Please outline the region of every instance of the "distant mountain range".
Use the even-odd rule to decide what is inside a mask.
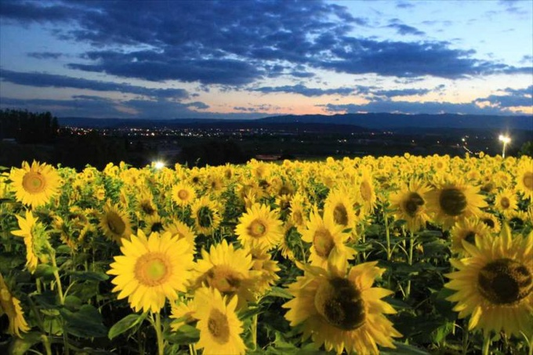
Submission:
[[[520,130],[533,130],[533,116],[499,116],[477,115],[441,114],[437,115],[425,114],[412,115],[383,113],[369,113],[367,114],[310,115],[294,115],[276,116],[250,120],[218,119],[172,119],[168,120],[156,119],[100,119],[77,117],[67,117],[59,118],[59,125],[79,127],[108,128],[131,127],[143,128],[162,127],[177,128],[181,127],[216,128],[268,128],[289,126],[293,129],[300,126],[309,129],[313,128],[327,130],[327,126],[343,126],[351,131],[356,130],[381,129],[394,130],[417,129],[436,129],[440,128],[453,129],[496,129],[501,131]]]

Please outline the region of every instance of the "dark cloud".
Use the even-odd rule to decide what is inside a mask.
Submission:
[[[410,9],[415,7],[415,5],[411,2],[409,2],[401,1],[396,4],[397,9],[398,8],[405,9]]]
[[[425,89],[398,89],[396,90],[377,90],[371,91],[372,94],[376,96],[383,96],[388,98],[392,97],[409,96],[421,96],[427,94],[433,90]]]
[[[183,89],[154,89],[126,84],[120,84],[109,82],[97,81],[71,77],[67,76],[33,72],[29,73],[16,72],[8,70],[0,69],[0,78],[4,81],[16,84],[40,87],[71,88],[110,92],[116,92],[136,94],[151,97],[174,99],[184,99],[188,97],[187,91]]]
[[[424,32],[417,29],[411,26],[406,25],[402,23],[397,19],[391,19],[388,26],[385,26],[389,28],[395,29],[398,34],[401,35],[407,35],[424,36],[425,34]]]
[[[225,1],[87,1],[23,2],[2,0],[0,10],[0,18],[24,24],[35,22],[51,22],[57,25],[54,29],[60,37],[82,43],[88,43],[99,49],[86,53],[84,63],[69,63],[72,69],[105,73],[122,77],[161,81],[170,80],[239,86],[251,83],[263,78],[279,75],[291,75],[297,78],[313,76],[309,70],[320,68],[342,73],[361,74],[374,73],[385,76],[408,77],[431,76],[452,78],[512,71],[519,72],[523,69],[474,58],[475,52],[449,48],[448,42],[406,42],[356,38],[349,35],[358,26],[369,26],[366,19],[353,17],[344,6],[317,0],[287,1],[283,0],[242,1],[232,7]],[[424,35],[418,29],[396,22],[389,25],[401,34]],[[271,70],[277,66],[282,66],[283,70]],[[304,65],[308,70],[297,70]],[[397,4],[405,7],[406,2]]]
[[[479,103],[488,102],[492,105],[502,108],[519,107],[533,107],[533,85],[523,89],[514,89],[508,88],[502,91],[505,93],[502,95],[491,95],[485,98],[480,98],[474,101]]]
[[[62,53],[54,52],[31,52],[26,54],[30,57],[32,57],[38,59],[57,59],[64,55]]]
[[[350,94],[356,91],[352,88],[339,88],[331,89],[309,88],[303,85],[300,84],[291,86],[267,87],[262,87],[255,89],[250,89],[250,91],[256,91],[264,93],[276,93],[280,92],[285,93],[291,93],[300,94],[304,96],[311,97],[327,95],[338,95],[345,96]]]

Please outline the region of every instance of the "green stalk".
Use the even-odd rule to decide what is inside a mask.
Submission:
[[[253,345],[253,349],[251,350],[256,350],[257,346],[257,330],[258,316],[259,315],[255,314],[252,319],[251,328],[252,341]]]
[[[482,354],[485,355],[489,355],[490,351],[491,339],[490,332],[489,334],[485,334],[483,345]]]
[[[60,303],[63,307],[65,300],[61,282],[56,261],[55,254],[53,251],[51,254],[52,265],[54,268],[54,276],[56,281],[57,287]],[[68,335],[64,329],[65,321],[64,320],[62,321],[63,329],[64,354],[69,355],[70,346],[69,345]]]
[[[164,355],[164,346],[165,348],[162,330],[161,323],[160,313],[158,312],[156,313],[155,314],[155,321],[153,321],[154,328],[156,332],[157,341],[158,347],[158,354],[160,355]],[[152,313],[152,320],[154,317],[154,313]]]
[[[388,220],[386,213],[384,213],[384,219],[386,232],[387,250],[387,260],[390,261],[392,255],[391,248],[391,244],[389,227]]]
[[[197,353],[194,343],[190,343],[192,344],[189,344],[189,354],[192,355],[197,355]]]
[[[415,241],[415,238],[412,232],[410,230],[410,236],[409,240],[410,246],[409,245],[408,263],[409,265],[413,265],[413,253]],[[410,294],[411,288],[411,280],[408,280],[406,290],[406,296],[404,297],[408,298]]]

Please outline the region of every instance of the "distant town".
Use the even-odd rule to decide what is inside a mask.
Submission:
[[[73,125],[71,120],[58,120],[48,114],[40,114],[45,126],[35,130],[39,118],[24,119],[22,114],[16,115],[11,111],[11,120],[18,119],[18,125],[9,120],[9,111],[0,111],[1,125],[0,166],[18,166],[22,160],[40,160],[80,169],[89,164],[100,168],[111,162],[125,161],[133,166],[142,167],[154,161],[163,161],[170,165],[181,163],[190,166],[221,165],[227,163],[240,164],[252,159],[271,161],[287,159],[310,160],[321,160],[330,156],[335,158],[365,156],[392,156],[406,154],[425,156],[434,154],[456,156],[484,154],[495,155],[503,153],[503,144],[498,138],[503,132],[511,138],[505,147],[507,156],[530,154],[532,131],[518,128],[506,131],[494,128],[454,128],[418,127],[372,128],[349,124],[335,124],[314,119],[310,122],[303,119],[294,120],[214,121],[193,120],[153,121],[98,120],[80,121],[78,125]]]

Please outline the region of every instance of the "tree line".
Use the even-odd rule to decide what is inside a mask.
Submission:
[[[6,109],[0,111],[0,139],[13,138],[20,144],[48,144],[54,142],[59,133],[59,125],[57,117],[53,116],[51,112],[46,112],[36,113],[25,110]]]

